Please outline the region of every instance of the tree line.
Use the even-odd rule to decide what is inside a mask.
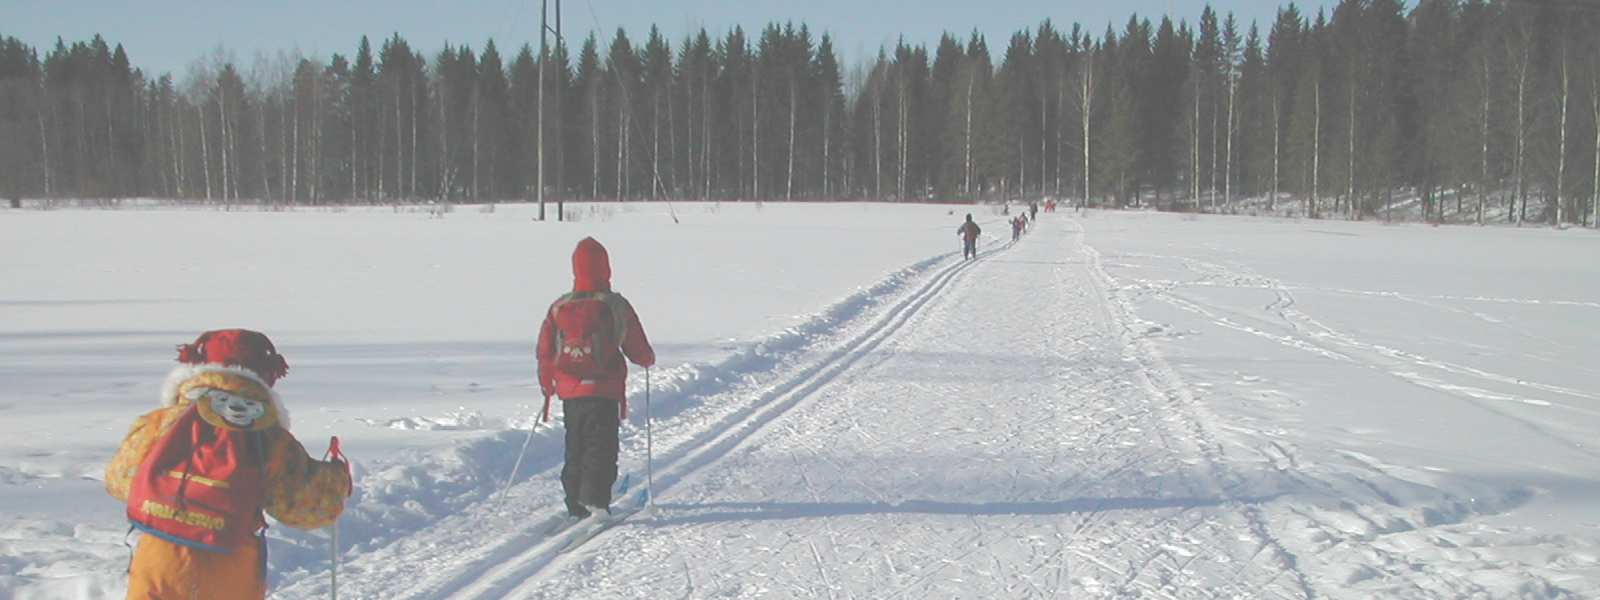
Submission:
[[[40,51],[10,37],[0,37],[0,196],[60,198],[154,197],[296,204],[503,201],[529,199],[542,168],[548,196],[569,199],[838,199],[959,200],[1051,196],[1095,206],[1151,206],[1180,210],[1289,210],[1312,217],[1370,218],[1402,204],[1433,220],[1596,223],[1600,200],[1600,9],[1576,0],[1422,0],[1408,11],[1399,0],[1343,0],[1330,10],[1307,15],[1289,3],[1264,27],[1206,8],[1195,22],[1133,17],[1100,33],[1046,23],[1014,33],[996,54],[983,35],[945,35],[932,47],[901,42],[843,66],[829,36],[789,22],[713,35],[703,29],[674,42],[652,27],[639,46],[620,29],[606,41],[592,33],[573,50],[558,40],[544,56],[526,44],[508,62],[491,39],[480,48],[450,44],[428,55],[397,34],[374,45],[363,37],[352,55],[258,57],[247,68],[220,51],[195,62],[184,76],[148,75],[102,37]],[[540,113],[544,115],[546,151],[541,165],[535,141]],[[547,106],[539,110],[541,65]]]

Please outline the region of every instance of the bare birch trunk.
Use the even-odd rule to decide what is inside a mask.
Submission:
[[[210,166],[209,147],[205,125],[207,119],[202,103],[195,106],[198,118],[200,139],[202,150],[202,164],[204,184],[206,194],[205,198],[209,201],[213,199],[213,191],[211,183],[211,175]]]
[[[787,166],[787,175],[785,197],[785,201],[792,201],[794,171],[796,104],[797,100],[796,83],[791,77],[790,85],[789,120],[789,132]]]
[[[1595,128],[1593,188],[1592,192],[1590,225],[1600,229],[1600,64],[1594,64],[1593,69],[1593,90],[1591,97]]]
[[[1525,217],[1527,203],[1524,187],[1525,149],[1526,127],[1525,111],[1526,97],[1526,85],[1528,66],[1529,45],[1525,40],[1522,56],[1517,65],[1518,77],[1516,97],[1517,105],[1517,116],[1514,167],[1514,194],[1511,207],[1516,224],[1521,225]]]
[[[1309,211],[1311,218],[1318,218],[1318,204],[1320,192],[1320,129],[1321,121],[1320,102],[1321,98],[1320,89],[1320,73],[1317,73],[1314,85],[1314,128],[1312,141],[1313,157],[1311,191],[1309,203]]]
[[[973,173],[971,144],[972,140],[972,98],[976,77],[976,66],[968,76],[968,84],[966,92],[964,158],[964,189],[969,198],[973,196],[972,182],[971,178]]]
[[[176,149],[171,153],[171,167],[176,196],[182,198],[187,196],[184,178],[185,174],[183,167],[184,147],[178,109],[175,108],[168,113],[167,124],[170,148]]]
[[[907,130],[908,120],[908,114],[906,82],[902,73],[898,89],[897,109],[897,130],[899,169],[897,181],[897,201],[904,202],[908,194],[908,134]]]
[[[1093,90],[1094,90],[1093,63],[1094,58],[1092,54],[1086,55],[1082,78],[1081,117],[1083,144],[1083,194],[1079,206],[1080,210],[1084,210],[1088,207],[1089,197],[1091,189],[1091,139],[1090,134],[1091,130]]]
[[[260,148],[261,153],[260,158],[261,176],[263,185],[261,201],[269,201],[271,197],[270,188],[270,171],[267,162],[270,155],[267,145],[267,131],[265,119],[265,101],[257,104]],[[280,188],[280,200],[285,195]]]
[[[674,106],[670,82],[668,88],[669,92],[666,97],[668,120],[668,130],[669,138],[668,149],[672,154],[669,158],[669,174],[673,179],[673,185],[666,186],[669,199],[674,194],[673,189],[677,187],[677,182],[681,180],[680,170],[684,161],[679,159],[678,148],[676,144],[676,112]],[[688,177],[692,178],[692,172]]]
[[[313,97],[312,105],[311,126],[310,170],[308,184],[308,194],[310,202],[314,205],[321,204],[320,189],[322,141],[323,133],[321,115],[322,96],[321,91],[320,78],[313,79],[312,91]]]
[[[631,139],[631,125],[632,115],[631,110],[625,109],[623,121],[623,145],[622,150],[623,154],[622,163],[624,165],[631,163],[632,156]],[[631,170],[624,168],[621,170],[624,190],[631,190]],[[626,192],[622,195],[626,198]]]
[[[410,98],[410,124],[411,134],[410,138],[411,144],[411,162],[409,170],[408,195],[413,198],[418,198],[416,182],[418,159],[418,139],[417,122],[418,104],[414,86],[408,86],[408,94]]]
[[[220,146],[222,197],[225,203],[231,200],[230,189],[230,172],[228,158],[229,153],[228,124],[225,108],[225,91],[218,91],[221,99],[218,103],[219,111]]]
[[[1216,212],[1217,206],[1215,200],[1217,185],[1216,179],[1217,169],[1219,110],[1218,104],[1213,97],[1211,100],[1212,116],[1210,164],[1208,174],[1209,179],[1208,190],[1208,198],[1213,212]]]
[[[1489,186],[1488,168],[1490,139],[1489,132],[1490,118],[1491,86],[1490,61],[1486,55],[1482,63],[1483,68],[1482,91],[1483,95],[1481,129],[1481,158],[1480,187],[1478,195],[1476,223],[1480,226],[1485,225],[1485,212],[1486,196]]]
[[[1563,221],[1563,202],[1565,198],[1564,180],[1567,160],[1566,144],[1567,134],[1568,108],[1570,101],[1570,82],[1568,60],[1566,46],[1564,41],[1561,48],[1561,78],[1560,119],[1558,139],[1558,165],[1556,179],[1554,205],[1554,226],[1560,227]]]
[[[46,198],[52,197],[52,178],[50,168],[50,156],[45,115],[45,110],[49,103],[48,99],[44,97],[43,84],[41,81],[40,87],[41,107],[36,113],[36,117],[40,139],[41,157],[43,176],[43,184],[44,194]]]
[[[660,109],[660,93],[656,89],[652,102],[652,122],[651,183],[651,199],[659,199],[660,178],[659,173],[659,141]]]
[[[292,94],[295,96],[294,105],[292,133],[292,149],[290,159],[290,179],[287,196],[291,204],[296,204],[298,200],[298,173],[300,144],[299,139],[300,107],[299,94]]]
[[[290,190],[291,186],[291,154],[295,149],[291,143],[293,123],[290,119],[290,99],[285,95],[281,95],[276,99],[280,109],[279,145],[279,161],[278,177],[281,190]],[[289,89],[289,95],[294,95],[295,106],[298,106],[298,96],[295,92],[294,86],[291,82]],[[267,170],[265,157],[263,157],[263,171]],[[262,137],[266,135],[265,127],[263,122]],[[292,118],[298,119],[297,111]]]
[[[1199,174],[1200,164],[1200,102],[1201,86],[1197,80],[1194,93],[1193,114],[1191,127],[1192,135],[1191,170],[1191,197],[1197,212],[1201,207]]]
[[[598,198],[599,170],[599,133],[598,118],[599,106],[598,101],[599,97],[598,90],[593,90],[590,95],[591,105],[591,198]]]
[[[881,201],[882,193],[881,144],[881,77],[880,81],[875,83],[875,90],[873,94],[873,122],[874,154],[875,196]]]
[[[624,168],[627,124],[626,117],[627,113],[626,108],[625,96],[618,103],[618,119],[619,129],[617,137],[617,158],[616,191],[618,201],[625,197],[624,180]]]
[[[759,98],[757,92],[757,79],[753,68],[751,75],[752,133],[751,155],[752,165],[752,200],[760,201],[759,184],[760,173],[759,166]]]
[[[1057,197],[1061,197],[1063,182],[1063,174],[1066,170],[1067,160],[1063,157],[1067,154],[1063,150],[1064,146],[1065,116],[1066,107],[1065,100],[1065,93],[1067,77],[1063,72],[1058,82],[1058,97],[1057,108],[1058,120],[1055,128],[1056,136],[1057,168],[1053,194]]]
[[[406,145],[404,138],[404,123],[401,108],[402,97],[398,76],[395,80],[394,126],[395,132],[394,143],[396,155],[395,168],[396,185],[395,183],[396,196],[403,201],[407,199],[404,188],[405,178],[403,173],[404,167],[404,150]]]
[[[1236,86],[1236,78],[1229,72],[1229,87],[1227,117],[1227,129],[1225,135],[1225,150],[1226,154],[1224,162],[1224,205],[1231,213],[1231,185],[1232,143],[1234,131],[1234,122]]]
[[[386,200],[385,187],[386,148],[388,136],[388,127],[382,122],[385,117],[381,104],[376,112],[377,120],[376,127],[378,135],[378,145],[375,157],[376,163],[376,192],[375,201],[382,202]]]
[[[823,152],[822,175],[822,194],[824,198],[831,198],[830,165],[831,161],[830,150],[831,128],[831,95],[825,90],[824,97],[828,99],[824,100],[823,124]]]
[[[713,148],[710,124],[710,110],[709,91],[710,65],[709,60],[706,64],[704,75],[701,80],[702,84],[701,102],[702,106],[702,118],[701,123],[703,140],[701,157],[702,163],[701,175],[705,181],[702,189],[703,199],[709,199],[712,179],[710,158]]]
[[[1049,177],[1047,151],[1048,148],[1047,143],[1050,136],[1046,132],[1048,131],[1047,118],[1047,95],[1041,95],[1040,118],[1041,116],[1040,129],[1041,136],[1040,143],[1040,153],[1039,157],[1041,168],[1039,175],[1040,194],[1042,195],[1045,190],[1045,183]],[[1059,172],[1056,177],[1059,178]]]
[[[360,197],[358,190],[358,177],[359,153],[358,149],[359,135],[359,115],[357,110],[352,109],[351,119],[350,170],[350,183],[349,196],[352,201]],[[443,122],[443,114],[441,111],[441,139],[446,129]],[[446,178],[441,173],[441,187]],[[444,167],[441,160],[441,171]]]
[[[1272,176],[1271,187],[1271,194],[1269,198],[1269,212],[1275,211],[1275,204],[1279,193],[1280,177],[1280,153],[1281,125],[1282,121],[1280,99],[1275,87],[1271,100],[1272,104],[1273,124]]]
[[[475,202],[479,200],[480,189],[479,185],[480,161],[479,144],[480,140],[479,119],[481,111],[481,100],[478,87],[475,83],[472,93],[473,103],[472,144],[471,148],[472,156],[472,186],[471,197]]]
[[[1356,173],[1355,168],[1356,126],[1355,114],[1356,94],[1356,83],[1353,76],[1349,82],[1349,101],[1347,106],[1348,118],[1348,168],[1347,207],[1350,212],[1350,218],[1354,220],[1361,220],[1361,209],[1355,191]]]
[[[450,154],[448,140],[447,103],[447,94],[442,81],[437,84],[437,91],[439,110],[439,200],[443,203],[448,197],[451,184],[450,169]]]

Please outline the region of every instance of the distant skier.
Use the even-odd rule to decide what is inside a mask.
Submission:
[[[971,214],[967,213],[965,222],[958,228],[957,233],[963,238],[964,259],[976,259],[976,240],[981,233],[981,227],[974,222]]]
[[[1030,214],[1030,219],[1036,221],[1039,210],[1039,206],[1037,201],[1032,201],[1034,202],[1030,202],[1029,210]]]
[[[351,491],[350,471],[336,445],[330,448],[331,461],[315,461],[289,431],[288,414],[272,386],[289,368],[265,335],[250,330],[232,329],[206,332],[193,343],[179,347],[179,365],[167,377],[160,399],[163,407],[137,418],[106,470],[104,484],[109,494],[127,504],[127,515],[134,527],[143,533],[129,565],[127,598],[143,600],[176,598],[259,599],[266,597],[265,512],[284,525],[300,529],[328,527],[340,514]]]
[[[655,355],[637,315],[627,300],[610,288],[611,272],[607,250],[591,237],[579,241],[572,255],[574,281],[572,291],[559,297],[548,309],[540,331],[537,354],[540,386],[545,400],[543,418],[548,420],[551,396],[562,399],[565,428],[565,464],[561,476],[568,513],[575,517],[608,517],[612,487],[618,475],[619,426],[628,413],[625,392],[627,369],[624,358],[647,369],[655,363]]]
[[[1012,241],[1015,242],[1019,240],[1023,231],[1025,220],[1025,215],[1019,215],[1012,219],[1011,222],[1013,233]]]

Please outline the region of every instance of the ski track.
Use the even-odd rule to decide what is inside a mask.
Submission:
[[[994,256],[992,249],[975,260],[955,262],[939,271],[918,289],[899,301],[852,339],[826,353],[821,360],[761,392],[747,415],[741,415],[737,421],[708,429],[679,456],[663,456],[657,469],[656,490],[658,495],[698,469],[717,461],[732,450],[763,433],[763,429],[809,398],[819,389],[835,381],[840,374],[865,357],[902,327],[926,304],[962,273]],[[527,593],[522,586],[505,591],[506,582],[526,581],[538,582],[537,573],[546,566],[557,567],[572,556],[561,553],[547,553],[537,548],[525,556],[501,565],[485,578],[448,597],[454,598],[517,597]],[[826,577],[826,568],[813,542],[810,546],[818,570]],[[797,462],[802,474],[805,467]]]
[[[670,467],[687,453],[704,454],[708,445],[735,439],[734,432],[757,427],[776,412],[770,402],[843,359],[853,360],[848,347],[870,342],[871,334],[890,324],[913,304],[918,305],[971,262],[954,262],[958,253],[946,253],[918,262],[824,310],[807,322],[787,329],[715,365],[687,365],[656,375],[657,488],[676,480]],[[344,565],[340,593],[355,598],[441,598],[499,590],[495,583],[551,562],[565,545],[565,538],[545,536],[564,515],[559,498],[560,445],[549,427],[541,427],[549,442],[532,448],[523,473],[534,473],[513,488],[503,503],[495,501],[492,487],[469,490],[454,499],[465,507]],[[284,598],[325,597],[329,592],[324,573],[302,573],[273,595]],[[624,424],[622,472],[644,480],[642,458],[629,465],[630,457],[643,457],[643,428]],[[476,443],[470,453],[517,452],[523,434],[512,431]],[[642,389],[636,373],[628,390],[636,411],[642,410]],[[509,458],[488,464],[482,478],[495,478],[512,463]],[[1008,244],[982,244],[979,262]],[[811,364],[796,357],[811,353],[827,354],[825,360]],[[541,446],[554,456],[534,457]],[[663,420],[663,403],[671,410]],[[383,514],[370,520],[394,519]],[[793,394],[790,403],[805,396]]]
[[[559,456],[536,459],[503,504],[471,492],[460,496],[464,509],[347,562],[341,593],[350,598],[975,598],[1431,598],[1569,595],[1547,571],[1504,560],[1490,550],[1508,543],[1473,518],[1510,509],[1526,498],[1513,491],[1499,497],[1464,498],[1434,487],[1430,474],[1347,450],[1317,465],[1275,432],[1220,419],[1156,346],[1165,327],[1139,317],[1137,303],[1153,298],[1222,327],[1333,361],[1377,369],[1414,384],[1449,393],[1507,419],[1503,404],[1582,411],[1553,399],[1596,400],[1589,392],[1495,373],[1363,340],[1320,322],[1296,307],[1295,288],[1238,267],[1180,257],[1121,255],[1179,261],[1201,279],[1187,282],[1113,277],[1079,220],[1051,217],[1015,244],[988,244],[975,262],[944,253],[917,263],[719,365],[690,365],[668,372],[658,398],[654,509],[639,488],[616,501],[621,522],[574,546],[571,532],[546,534],[560,520]],[[1276,323],[1186,297],[1181,288],[1199,285],[1264,288],[1276,298],[1263,309]],[[1382,292],[1318,289],[1322,292],[1392,296],[1411,302],[1468,301],[1591,307],[1592,303],[1505,298],[1409,297]],[[623,470],[643,487],[643,434],[630,424],[624,431]],[[275,597],[306,598],[327,595],[320,575],[305,574]],[[1459,384],[1462,377],[1519,391],[1512,393]],[[519,436],[502,434],[491,447],[516,449]],[[1551,559],[1582,565],[1589,555],[1574,553]],[[1541,539],[1524,539],[1517,548],[1540,552]]]
[[[1287,534],[1275,547],[1292,559],[1297,551],[1313,566],[1304,593],[1340,598],[1388,597],[1407,598],[1579,598],[1583,594],[1562,587],[1563,569],[1595,565],[1593,554],[1564,547],[1584,543],[1563,536],[1521,535],[1472,520],[1517,508],[1532,492],[1523,489],[1479,490],[1483,497],[1468,497],[1436,486],[1437,478],[1423,470],[1385,463],[1357,451],[1337,450],[1344,461],[1306,467],[1291,443],[1279,441],[1274,433],[1239,424],[1219,427],[1232,435],[1217,451],[1239,466],[1256,460],[1273,468],[1269,475],[1252,475],[1247,485],[1278,490],[1306,501],[1248,507],[1262,538],[1270,538],[1267,522]],[[1460,312],[1497,326],[1503,323],[1487,315],[1429,301],[1435,300],[1588,307],[1600,306],[1586,302],[1437,295],[1428,296],[1331,288],[1296,287],[1251,272],[1248,268],[1178,256],[1122,254],[1126,257],[1174,261],[1198,277],[1190,281],[1127,278],[1118,286],[1130,299],[1149,297],[1198,316],[1216,326],[1254,336],[1328,359],[1374,369],[1406,382],[1461,398],[1473,407],[1561,443],[1574,452],[1600,459],[1600,454],[1583,443],[1507,409],[1512,404],[1592,415],[1596,412],[1579,404],[1600,399],[1590,392],[1497,373],[1365,340],[1323,323],[1297,308],[1296,290],[1383,297]],[[1276,322],[1204,303],[1181,292],[1186,287],[1225,287],[1271,291],[1276,298],[1260,310]],[[1464,378],[1516,392],[1496,391],[1459,383]],[[1165,331],[1160,325],[1143,321],[1144,331]],[[1591,582],[1577,589],[1596,590]],[[1564,396],[1575,404],[1557,403]]]
[[[1081,229],[1063,231],[1052,221],[1010,249],[936,276],[893,320],[832,354],[824,377],[786,387],[782,409],[664,485],[658,483],[661,512],[617,528],[578,551],[517,574],[527,576],[506,598],[708,597],[907,598],[946,597],[1216,597],[1304,598],[1315,595],[1292,555],[1274,538],[1256,505],[1271,499],[1242,496],[1193,394],[1137,332],[1129,303],[1119,297]],[[1009,349],[1025,354],[992,358],[994,351]],[[999,369],[1005,377],[984,379],[984,369]]]

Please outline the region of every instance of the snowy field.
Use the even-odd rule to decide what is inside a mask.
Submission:
[[[981,259],[963,263],[953,230],[968,207],[770,204],[580,206],[578,223],[532,223],[528,207],[460,210],[440,218],[385,209],[270,213],[189,211],[0,211],[0,594],[0,598],[119,598],[128,556],[122,507],[101,491],[100,472],[132,418],[152,406],[176,345],[211,327],[250,327],[269,333],[292,367],[279,387],[295,416],[295,434],[315,453],[336,433],[357,464],[357,493],[340,527],[342,598],[975,598],[1118,597],[1143,598],[1600,597],[1600,237],[1592,232],[1420,226],[1134,213],[1051,214],[1017,245],[989,207],[971,209],[987,229]],[[532,344],[545,305],[570,284],[569,250],[585,234],[609,245],[617,289],[632,298],[662,360],[651,376],[656,503],[574,549],[570,534],[549,534],[559,509],[560,425],[541,428],[505,501],[495,501],[538,404]],[[270,529],[274,598],[327,597],[328,533]],[[634,416],[623,432],[624,511],[643,506],[645,374],[634,371]]]

